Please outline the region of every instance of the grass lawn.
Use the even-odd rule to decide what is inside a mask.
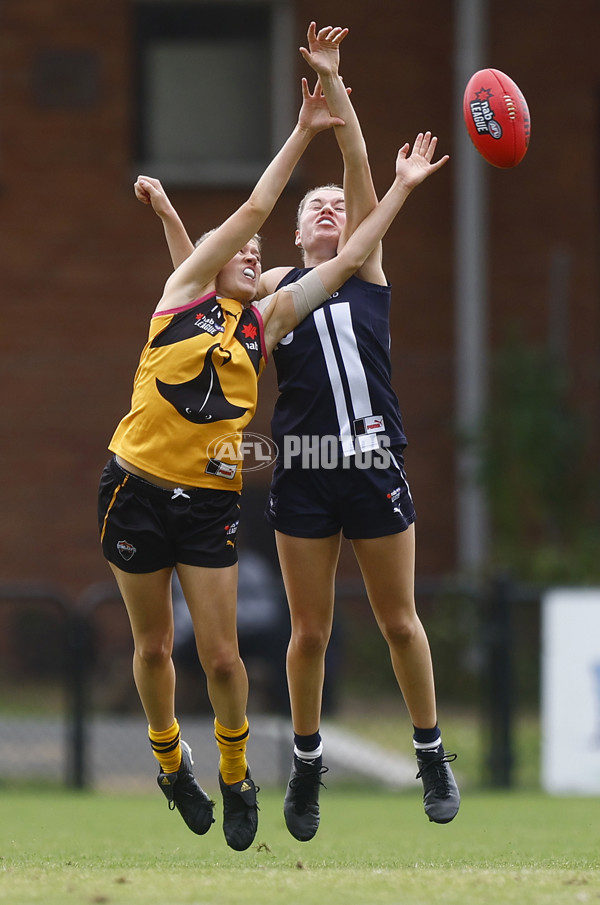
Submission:
[[[303,905],[430,905],[437,902],[446,905],[545,905],[600,902],[600,800],[550,798],[538,792],[497,793],[466,791],[458,818],[446,827],[428,823],[418,794],[335,789],[322,793],[322,826],[312,843],[297,843],[286,831],[281,812],[282,792],[270,791],[260,794],[260,826],[255,844],[246,853],[235,853],[226,847],[220,824],[221,808],[217,807],[217,822],[205,837],[194,837],[159,795],[133,797],[87,793],[3,789],[0,795],[2,814],[0,833],[0,902],[9,905],[91,905],[95,903],[173,905],[271,905],[297,902]]]

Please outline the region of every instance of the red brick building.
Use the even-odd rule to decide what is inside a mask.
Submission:
[[[49,579],[75,594],[109,574],[99,549],[96,524],[96,488],[111,431],[128,406],[132,378],[152,310],[170,266],[159,222],[132,194],[136,162],[136,1],[130,0],[4,0],[0,7],[0,260],[2,405],[0,579]],[[525,160],[513,172],[489,168],[490,336],[493,345],[510,319],[519,319],[528,338],[546,337],[553,260],[570,260],[567,353],[575,396],[592,428],[592,446],[596,450],[599,391],[598,162],[600,59],[600,7],[592,0],[490,0],[486,63],[511,74],[527,96],[532,116],[532,142]],[[410,198],[385,240],[385,265],[394,289],[392,350],[395,380],[410,443],[407,468],[418,511],[418,572],[429,576],[456,569],[454,270],[454,182],[452,162]],[[351,33],[343,47],[342,72],[362,122],[379,193],[391,182],[396,149],[422,128],[438,133],[441,151],[453,154],[456,105],[454,83],[456,5],[448,0],[418,7],[393,0],[320,0],[319,4],[290,0],[290,52],[296,86],[306,67],[296,49],[304,40],[308,22],[349,25]],[[265,266],[296,262],[292,241],[296,202],[307,187],[342,178],[339,157],[332,132],[316,139],[265,229]],[[169,192],[193,235],[216,224],[246,197],[246,187],[173,186]],[[266,433],[277,388],[270,367],[262,380],[262,398],[253,429]],[[188,87],[198,95],[221,78],[218,67],[203,84]],[[266,488],[267,472],[258,472],[248,485]],[[344,567],[352,571],[351,557],[345,554]]]

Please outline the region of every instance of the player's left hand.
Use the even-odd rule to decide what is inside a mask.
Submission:
[[[396,177],[407,187],[411,189],[418,185],[430,175],[440,169],[449,159],[449,155],[445,155],[433,164],[432,160],[437,146],[437,138],[428,131],[418,134],[415,140],[412,151],[408,156],[410,146],[408,142],[399,150],[396,161]]]

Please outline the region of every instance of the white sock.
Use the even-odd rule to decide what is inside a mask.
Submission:
[[[436,741],[432,742],[422,743],[417,741],[413,739],[413,744],[417,752],[424,751],[434,751],[438,749],[442,744],[441,732]]]
[[[322,755],[323,750],[323,746],[322,741],[317,748],[310,752],[302,751],[294,744],[294,755],[299,759],[306,762],[312,762]]]

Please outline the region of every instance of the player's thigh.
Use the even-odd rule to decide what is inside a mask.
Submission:
[[[412,523],[406,530],[379,538],[356,539],[352,540],[353,548],[362,573],[372,609],[380,622],[388,623],[399,615],[410,616],[415,612],[414,589],[415,549],[415,527]]]
[[[123,571],[113,564],[109,562],[127,610],[135,644],[148,643],[153,639],[160,639],[172,648],[173,632],[173,619],[171,589],[172,568],[165,568],[154,572],[142,573],[132,573]]]
[[[200,658],[213,656],[216,652],[228,649],[237,651],[237,592],[238,570],[237,563],[228,567],[210,568],[178,563],[176,568],[184,596],[190,612]]]
[[[276,532],[276,539],[278,554],[292,621],[292,627],[297,624],[332,624],[335,593],[335,576],[340,553],[341,537],[340,533],[324,538],[302,538]]]

